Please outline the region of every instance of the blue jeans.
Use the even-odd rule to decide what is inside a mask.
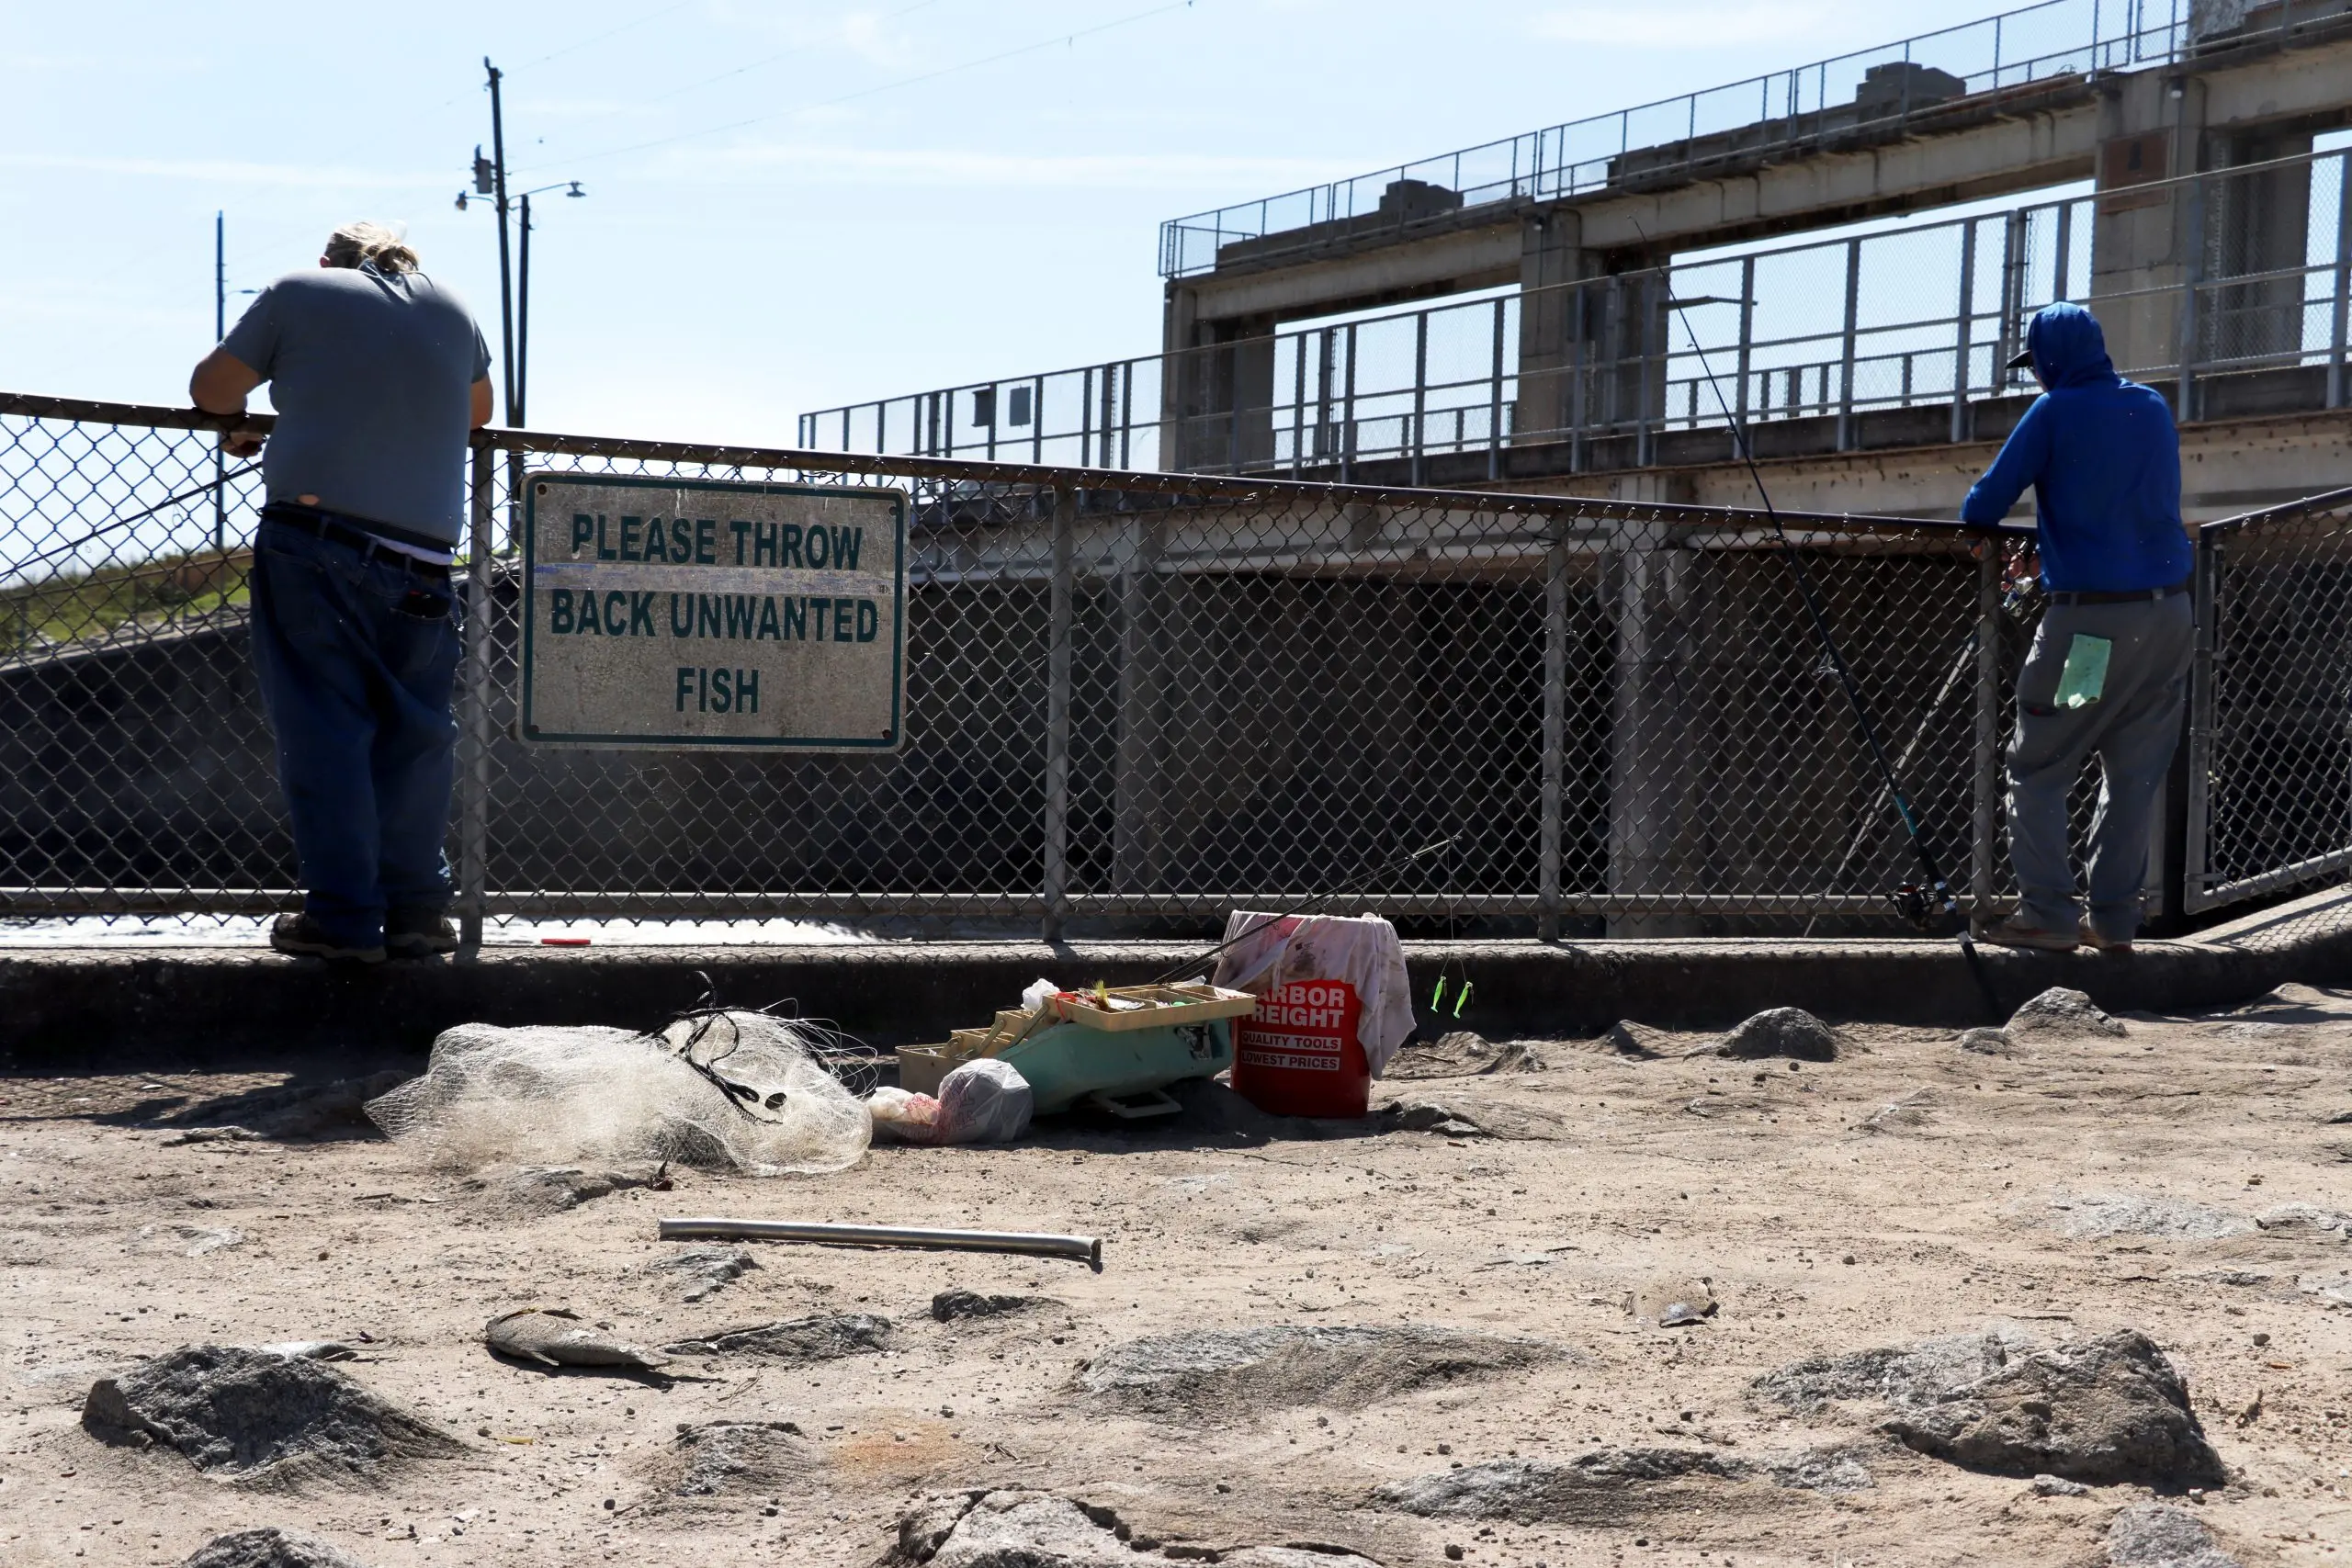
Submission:
[[[251,633],[257,676],[276,741],[278,773],[291,820],[307,911],[339,942],[362,948],[381,944],[386,908],[441,909],[451,887],[444,850],[452,793],[457,728],[451,708],[459,647],[456,599],[449,581],[420,575],[282,524],[265,521],[259,533],[251,583]]]

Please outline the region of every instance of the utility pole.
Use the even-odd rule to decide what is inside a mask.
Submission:
[[[519,197],[519,265],[516,354],[514,394],[509,423],[517,429],[526,426],[530,259],[531,211],[531,193],[526,192]]]
[[[507,424],[519,424],[514,351],[515,347],[514,298],[510,261],[509,212],[503,139],[502,73],[485,55],[483,62],[492,99],[493,137],[492,171],[499,229],[503,383]]]
[[[215,319],[217,344],[225,339],[225,304],[227,296],[225,275],[225,210],[216,209]],[[215,480],[212,489],[214,513],[214,547],[217,551],[225,551],[225,454],[217,440],[214,450]]]

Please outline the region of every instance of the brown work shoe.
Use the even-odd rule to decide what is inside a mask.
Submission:
[[[2134,949],[2132,938],[2111,939],[2103,937],[2086,917],[2078,927],[2078,939],[2081,946],[2102,952],[2129,953]]]
[[[2069,952],[2079,946],[2080,939],[2075,931],[2047,929],[2034,924],[2021,910],[1982,931],[1978,941],[2009,948]]]

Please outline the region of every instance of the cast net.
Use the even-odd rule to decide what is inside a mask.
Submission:
[[[826,1064],[831,1033],[818,1025],[752,1011],[707,1010],[684,1016],[652,1035],[614,1028],[457,1026],[435,1041],[426,1073],[367,1103],[368,1115],[395,1140],[418,1145],[437,1164],[459,1169],[661,1161],[763,1177],[831,1172],[856,1164],[870,1144],[871,1122],[866,1109]]]

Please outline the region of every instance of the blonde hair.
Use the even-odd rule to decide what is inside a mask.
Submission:
[[[403,233],[385,225],[368,220],[356,220],[339,227],[331,236],[322,254],[331,266],[357,267],[371,264],[381,271],[401,274],[416,272],[420,264],[417,253],[406,243]]]

